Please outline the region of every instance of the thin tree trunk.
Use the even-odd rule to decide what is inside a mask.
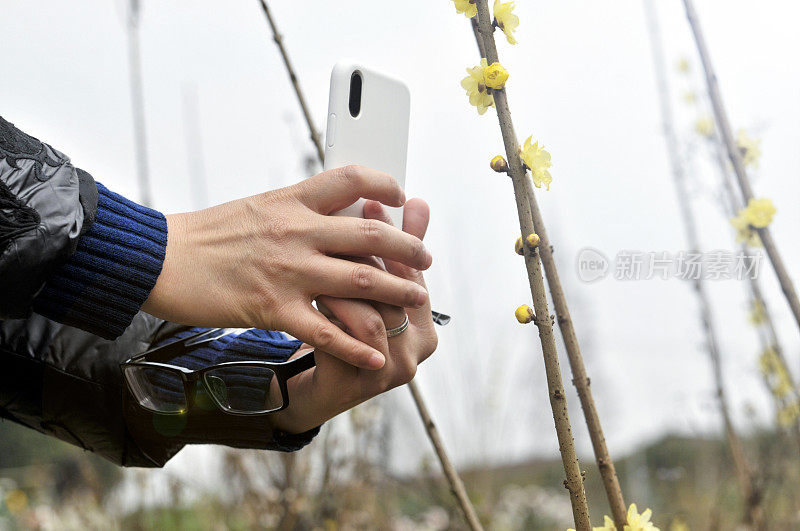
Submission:
[[[425,429],[438,457],[446,478],[471,530],[476,531],[482,531],[483,529],[476,512],[467,494],[463,484],[449,457],[416,382],[412,381],[407,384],[419,413]],[[314,145],[321,166],[324,162],[324,151],[321,139],[314,125],[303,94],[296,76],[269,8],[266,0],[259,0],[273,33],[273,37],[280,50],[283,61],[291,80],[310,132],[310,137]]]
[[[757,529],[764,528],[764,517],[760,492],[756,488],[752,471],[745,454],[739,437],[734,428],[730,414],[724,384],[722,367],[717,336],[713,321],[710,301],[701,277],[697,275],[693,280],[693,286],[700,308],[700,316],[706,343],[706,348],[712,365],[716,395],[739,486],[745,507],[745,521]],[[696,224],[686,183],[686,177],[679,153],[677,136],[675,132],[659,26],[653,0],[645,0],[645,5],[658,87],[664,132],[664,136],[681,214],[686,232],[690,253],[699,254]]]
[[[726,110],[723,104],[715,72],[712,65],[706,44],[692,0],[683,0],[688,21],[694,37],[704,70],[709,96],[718,128],[729,158],[733,167],[745,205],[754,196],[741,154],[735,142]],[[757,229],[765,250],[771,263],[798,327],[800,327],[800,300],[768,227]]]
[[[146,206],[152,206],[152,201],[149,180],[149,168],[146,135],[144,105],[139,40],[140,0],[130,0],[127,22],[128,55],[129,65],[129,75],[134,131],[135,153],[141,203]]]
[[[604,434],[590,386],[590,379],[587,375],[584,362],[554,257],[554,249],[550,242],[541,212],[530,182],[526,178],[526,192],[535,232],[540,238],[540,257],[546,277],[567,355],[573,377],[572,382],[577,391],[584,415],[596,460],[614,522],[618,529],[622,530],[627,521],[627,511],[614,463],[609,453]],[[486,58],[485,47],[477,26],[477,17],[472,17],[471,23],[481,57]]]
[[[553,317],[549,314],[547,298],[539,259],[540,254],[537,248],[531,249],[526,246],[524,255],[535,313],[534,321],[538,328],[544,358],[549,394],[562,460],[566,475],[565,485],[569,491],[576,527],[579,531],[591,529],[589,514],[582,477],[574,445],[553,330]],[[513,185],[522,238],[535,232],[528,196],[532,197],[533,191],[519,155],[519,147],[513,126],[506,91],[502,89],[493,91],[495,105],[508,161],[509,171]],[[488,64],[499,62],[487,0],[476,0],[478,32],[482,39]]]

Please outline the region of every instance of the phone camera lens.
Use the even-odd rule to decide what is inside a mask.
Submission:
[[[361,109],[362,91],[362,77],[359,71],[355,71],[351,76],[349,96],[349,109],[351,116],[355,118],[359,115]]]

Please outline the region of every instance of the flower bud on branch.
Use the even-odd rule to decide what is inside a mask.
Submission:
[[[526,324],[532,322],[535,316],[533,309],[527,305],[521,305],[515,310],[515,315],[519,323]]]
[[[491,169],[499,173],[507,173],[509,168],[507,162],[503,156],[497,155],[491,159],[490,164]]]

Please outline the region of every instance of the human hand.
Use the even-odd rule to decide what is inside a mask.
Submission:
[[[316,367],[302,373],[288,381],[289,408],[274,414],[275,427],[289,432],[299,433],[314,427],[368,399],[412,380],[418,365],[435,351],[438,341],[431,314],[429,301],[420,307],[401,308],[380,303],[322,296],[318,299],[351,335],[386,354],[386,363],[382,369],[375,371],[366,371],[345,363],[320,349],[314,351]],[[403,230],[416,237],[423,239],[429,220],[429,208],[421,199],[412,199],[405,204]],[[392,260],[383,260],[388,272],[425,287],[423,275],[419,270]],[[364,207],[364,217],[391,222],[379,204],[369,200]],[[387,339],[386,329],[400,326],[406,313],[409,318],[409,327],[399,335]],[[300,356],[313,348],[304,344],[294,356]]]
[[[391,206],[402,206],[405,202],[404,193],[396,181],[387,174],[359,166],[348,166],[321,173],[293,186],[238,200],[196,212],[167,216],[168,236],[166,256],[161,274],[143,308],[146,312],[170,321],[199,326],[224,327],[251,327],[284,331],[356,367],[378,369],[384,365],[384,355],[372,345],[339,329],[312,306],[311,302],[321,296],[349,299],[368,299],[411,308],[426,308],[430,317],[427,292],[423,284],[373,267],[334,256],[378,256],[405,267],[427,270],[433,259],[419,238],[377,220],[329,216],[362,197]]]

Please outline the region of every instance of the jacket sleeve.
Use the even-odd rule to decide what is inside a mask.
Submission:
[[[311,441],[319,429],[300,434],[291,434],[275,429],[269,416],[233,416],[217,410],[200,410],[177,416],[152,414],[138,405],[126,386],[120,363],[154,345],[196,330],[166,322],[140,312],[121,337],[113,342],[34,314],[30,319],[0,322],[0,418],[15,422],[83,448],[122,466],[161,467],[186,444],[219,444],[233,447],[289,451],[300,449]],[[209,347],[172,361],[190,368],[223,361],[260,360],[284,361],[298,349],[299,342],[287,339],[280,333],[255,330],[211,343]]]
[[[73,166],[65,155],[21,131],[0,117],[0,320],[26,317],[35,312],[56,321],[86,330],[107,339],[119,337],[131,323],[155,284],[162,268],[167,242],[167,224],[161,213],[134,203],[96,183],[88,173]]]

